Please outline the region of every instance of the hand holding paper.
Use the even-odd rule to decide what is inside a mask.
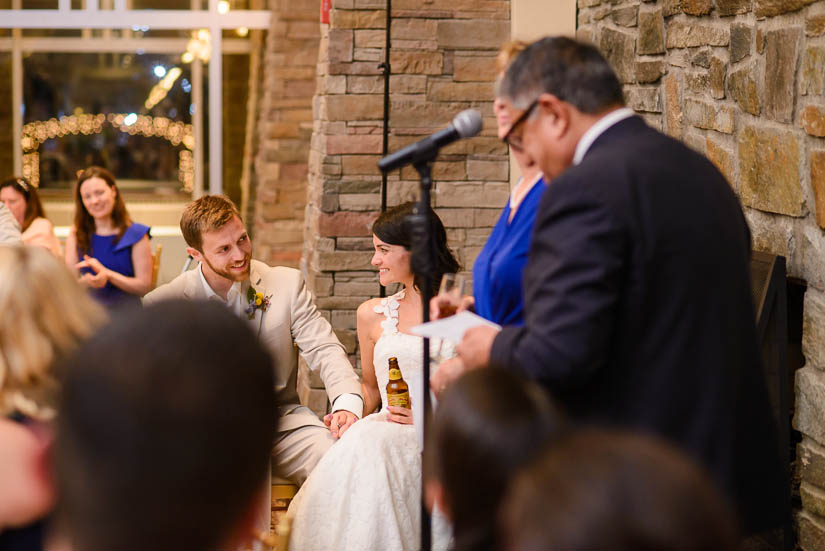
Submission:
[[[469,311],[463,311],[449,317],[435,321],[421,324],[410,329],[412,333],[423,337],[444,339],[457,344],[461,341],[466,331],[474,327],[484,326],[494,328],[499,331],[502,327],[485,319]]]

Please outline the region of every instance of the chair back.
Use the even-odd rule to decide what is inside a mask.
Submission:
[[[159,243],[156,248],[153,254],[152,279],[152,288],[154,289],[157,284],[160,263],[163,245]]]

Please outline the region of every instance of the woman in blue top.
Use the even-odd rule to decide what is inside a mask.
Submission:
[[[474,297],[465,298],[462,308],[474,308],[477,314],[500,325],[523,325],[522,273],[526,264],[531,241],[533,227],[539,203],[546,186],[539,168],[522,150],[511,147],[512,154],[523,176],[513,189],[509,200],[473,266],[473,283]],[[520,42],[511,42],[503,46],[497,59],[497,68],[502,75],[510,62],[528,44]],[[503,137],[511,125],[507,112],[505,99],[497,97],[494,102],[494,112],[496,116],[499,137]]]
[[[522,275],[527,262],[537,210],[546,185],[543,176],[535,162],[526,155],[524,151],[511,146],[510,150],[523,176],[513,189],[509,200],[473,266],[473,297],[464,297],[460,309],[473,309],[481,316],[500,325],[524,325]],[[441,363],[431,381],[431,388],[438,395],[448,383],[465,371],[460,358],[454,357]],[[502,77],[510,62],[530,44],[514,40],[502,46],[497,58],[497,69]],[[503,138],[513,122],[509,118],[507,111],[507,99],[497,96],[493,106],[497,124],[499,138]],[[438,319],[439,297],[434,297],[431,302],[430,313],[433,320]]]
[[[524,156],[524,152],[512,149],[513,156],[522,171],[522,177],[512,192],[509,200],[473,266],[474,307],[477,314],[500,325],[523,325],[522,275],[527,259],[538,206],[545,188],[543,176],[535,164]],[[501,121],[503,117],[499,113],[504,110],[496,110],[497,120]]]
[[[93,166],[80,173],[75,191],[75,220],[66,241],[66,263],[79,274],[79,281],[89,287],[94,297],[107,307],[122,306],[129,304],[139,305],[141,296],[151,290],[152,268],[152,254],[149,242],[149,226],[132,222],[116,185],[114,176],[105,169]]]

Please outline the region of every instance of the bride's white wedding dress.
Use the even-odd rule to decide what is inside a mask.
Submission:
[[[422,338],[397,331],[399,301],[404,295],[404,290],[383,300],[374,310],[385,315],[381,335],[374,348],[374,365],[382,402],[382,410],[355,423],[329,450],[315,468],[290,505],[289,515],[293,518],[289,548],[295,551],[415,551],[420,549],[421,457],[420,439],[422,392]],[[412,403],[414,425],[403,425],[386,421],[387,402],[388,362],[389,357],[396,357],[404,379],[408,384]],[[448,549],[451,539],[451,531],[447,521],[437,510],[432,522],[432,548],[438,550]],[[444,341],[440,356],[446,357],[453,354],[453,347]],[[431,354],[439,351],[439,341],[431,341]]]

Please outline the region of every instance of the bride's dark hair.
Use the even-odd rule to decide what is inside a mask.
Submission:
[[[417,289],[421,290],[425,275],[429,275],[431,283],[431,293],[436,294],[443,274],[457,272],[459,268],[459,264],[447,246],[446,232],[442,222],[433,210],[429,209],[426,215],[429,220],[430,234],[430,246],[433,252],[432,256],[435,260],[435,265],[429,274],[422,273],[416,270],[415,265],[411,261],[411,269],[414,275],[414,284]],[[413,214],[415,203],[407,202],[391,208],[380,215],[373,224],[372,233],[385,243],[402,246],[408,251],[412,249],[413,230],[408,217]]]

